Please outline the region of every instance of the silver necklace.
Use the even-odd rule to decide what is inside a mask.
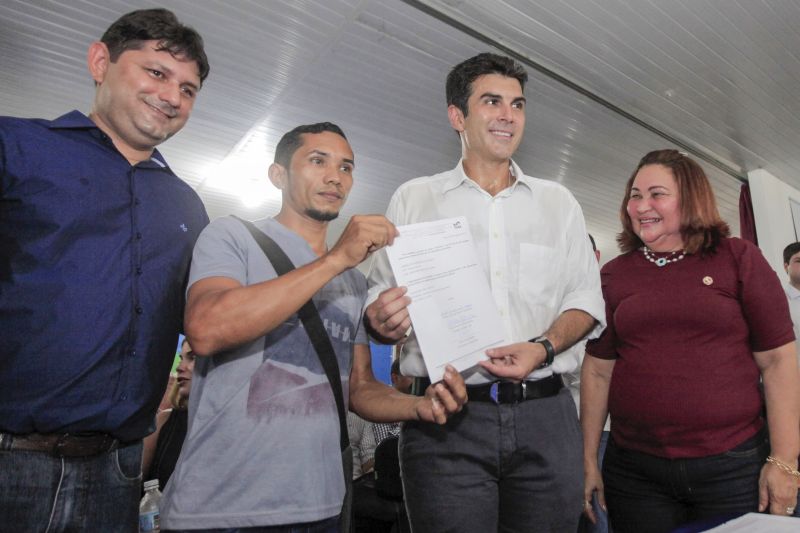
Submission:
[[[643,253],[646,259],[652,263],[659,267],[664,267],[669,263],[673,263],[682,260],[685,256],[685,250],[680,250],[674,251],[667,257],[656,257],[652,254],[653,252],[646,246],[644,246]]]

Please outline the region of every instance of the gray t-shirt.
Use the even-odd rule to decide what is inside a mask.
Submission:
[[[161,508],[162,527],[170,529],[229,528],[275,525],[321,520],[339,514],[344,494],[344,487],[339,439],[339,422],[332,391],[316,353],[296,314],[264,337],[230,351],[206,358],[197,357],[190,398],[188,432],[178,463],[164,493]],[[208,277],[225,276],[248,286],[277,277],[274,269],[242,223],[230,216],[216,220],[201,233],[194,250],[189,285]],[[367,288],[364,276],[353,268],[331,280],[313,297],[334,347],[339,365],[346,402],[354,344],[368,344],[361,323],[361,314]],[[318,258],[302,238],[271,218],[255,222],[256,226],[274,239],[297,267]]]

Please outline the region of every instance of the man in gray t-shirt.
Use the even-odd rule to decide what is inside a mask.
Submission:
[[[345,491],[339,445],[339,422],[332,391],[313,346],[295,312],[312,296],[337,355],[345,398],[354,412],[371,421],[422,420],[441,423],[460,409],[467,397],[462,377],[451,367],[442,383],[432,386],[424,398],[402,394],[374,379],[361,313],[367,290],[365,277],[353,268],[375,250],[392,243],[397,229],[382,216],[354,216],[331,251],[326,246],[327,223],[336,217],[352,185],[353,153],[342,131],[331,123],[297,127],[280,140],[268,176],[282,192],[282,207],[277,217],[254,222],[282,248],[297,268],[280,277],[242,223],[231,216],[216,220],[204,230],[195,247],[187,297],[186,332],[197,356],[190,400],[188,433],[181,454],[162,501],[162,527],[172,530],[310,524],[314,531],[335,531]]]

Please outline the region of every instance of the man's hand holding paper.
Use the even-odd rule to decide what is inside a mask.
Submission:
[[[463,217],[450,219],[402,226],[393,246],[387,248],[388,257],[398,284],[408,289],[405,294],[385,292],[368,309],[368,319],[379,334],[390,333],[397,336],[405,319],[396,308],[401,306],[400,298],[411,298],[407,308],[431,381],[441,380],[448,363],[461,372],[486,359],[485,351],[492,347],[507,344],[502,323],[484,273],[479,263],[467,222]]]
[[[404,287],[394,287],[381,292],[377,299],[367,307],[365,312],[367,324],[372,335],[388,344],[395,344],[404,337],[411,325],[411,321],[408,310],[411,300],[406,294],[408,290]]]

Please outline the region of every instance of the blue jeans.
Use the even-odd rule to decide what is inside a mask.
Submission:
[[[294,524],[275,526],[267,526],[238,528],[216,529],[192,530],[164,530],[163,533],[191,533],[195,532],[212,533],[340,533],[339,521],[339,517],[337,516],[319,521],[307,523]]]
[[[0,533],[25,532],[47,533],[100,531],[112,533],[138,533],[138,505],[141,494],[141,468],[142,442],[138,442],[122,448],[95,456],[78,458],[60,458],[41,452],[0,449]]]
[[[762,429],[758,434],[725,453],[708,457],[685,459],[669,459],[620,448],[610,439],[605,455],[603,476],[610,521],[615,533],[658,533],[672,531],[683,524],[714,519],[725,515],[731,516],[758,511],[758,481],[761,469],[769,452],[769,444],[766,430]]]
[[[581,516],[578,533],[612,533],[609,526],[607,513],[601,508],[596,493],[592,498],[592,509],[598,523],[594,524],[584,515]],[[601,435],[598,451],[598,464],[602,470],[604,457],[610,433],[604,430]]]
[[[453,416],[443,426],[422,422],[406,422],[401,432],[400,443],[401,472],[408,516],[413,533],[559,532],[575,533],[582,508],[582,444],[575,406],[568,390],[564,388],[557,396],[502,405],[475,401],[467,403],[461,412]]]

